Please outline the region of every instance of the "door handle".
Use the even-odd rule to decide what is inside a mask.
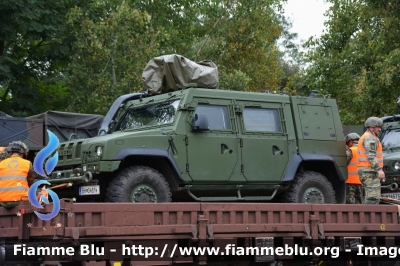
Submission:
[[[233,152],[234,151],[230,150],[226,144],[221,144],[221,154],[225,154],[225,153],[229,152],[229,154],[232,154]]]
[[[277,146],[273,145],[272,148],[272,153],[274,156],[277,155],[283,155],[284,153],[284,152],[280,150]]]

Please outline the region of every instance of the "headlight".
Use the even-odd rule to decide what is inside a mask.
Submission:
[[[394,167],[395,170],[400,170],[400,162],[395,162]]]
[[[86,172],[87,168],[85,164],[83,167],[83,171]]]
[[[100,157],[102,153],[102,147],[100,146],[98,146],[96,150],[97,155]]]

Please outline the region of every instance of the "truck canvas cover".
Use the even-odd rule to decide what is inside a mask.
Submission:
[[[47,112],[32,116],[26,118],[29,119],[39,119],[43,121],[46,128],[52,131],[58,137],[61,142],[69,140],[71,134],[75,133],[77,138],[87,138],[96,136],[105,116],[93,114],[85,114],[64,112],[54,111],[47,111]],[[47,136],[46,132],[43,133]]]
[[[185,84],[196,83],[198,87],[207,88],[218,89],[219,84],[218,71],[216,64],[208,60],[201,61],[196,63],[180,55],[174,54],[169,55],[165,55],[157,57],[149,61],[142,74],[142,80],[146,89],[152,94],[159,94],[167,92],[174,91],[181,89]]]
[[[0,111],[0,146],[6,147],[13,141],[23,141],[30,149],[33,147],[40,147],[44,146],[43,139],[43,120],[39,119],[34,119],[18,118],[10,116]]]

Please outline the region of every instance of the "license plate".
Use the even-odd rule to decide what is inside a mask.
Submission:
[[[361,237],[344,237],[344,246],[345,250],[357,250],[359,245],[361,244]]]
[[[396,199],[400,199],[400,193],[383,193],[382,192],[381,197],[386,197]]]
[[[99,195],[100,193],[100,186],[98,185],[94,185],[90,186],[83,186],[79,187],[79,194],[80,196],[89,195]]]

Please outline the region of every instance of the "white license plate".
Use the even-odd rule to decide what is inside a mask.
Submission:
[[[358,246],[356,246],[361,244],[361,237],[344,237],[344,246],[345,250],[357,250],[358,248]]]
[[[89,195],[99,195],[100,193],[100,186],[98,185],[94,185],[90,186],[83,186],[79,187],[79,194],[80,196]]]
[[[400,199],[400,193],[383,193],[382,192],[381,197],[386,197],[396,199]]]

